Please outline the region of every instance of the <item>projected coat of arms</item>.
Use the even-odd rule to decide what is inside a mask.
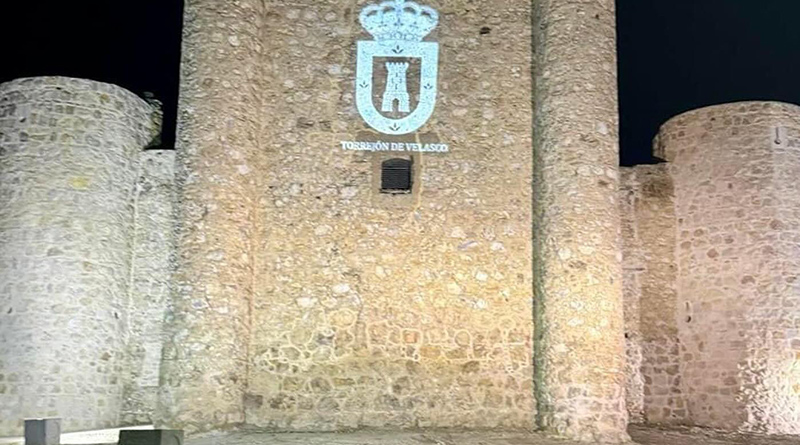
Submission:
[[[375,39],[370,41],[358,41],[356,88],[356,102],[360,115],[372,128],[384,134],[401,135],[416,131],[426,123],[433,113],[437,92],[438,60],[439,43],[422,41],[438,25],[438,14],[434,9],[404,0],[393,0],[365,7],[360,14],[360,23]],[[377,106],[373,92],[374,66],[381,60],[386,73],[384,90]],[[408,87],[411,63],[418,63],[418,98],[416,106],[412,111],[412,97]]]

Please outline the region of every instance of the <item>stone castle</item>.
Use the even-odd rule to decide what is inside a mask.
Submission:
[[[653,152],[666,163],[619,168],[614,0],[430,0],[440,23],[427,39],[440,44],[436,112],[418,132],[388,137],[366,125],[356,108],[356,41],[368,39],[357,18],[370,0],[272,2],[186,0],[177,141],[175,150],[154,149],[162,121],[158,105],[111,84],[59,77],[26,78],[0,84],[0,437],[21,434],[24,417],[61,417],[67,432],[152,423],[197,433],[250,426],[270,430],[319,431],[374,427],[395,428],[534,429],[583,441],[625,442],[628,423],[693,425],[776,434],[800,433],[800,106],[769,102],[734,103],[687,112],[662,125]],[[343,140],[449,145],[447,153],[342,150]],[[388,164],[404,168],[405,193],[385,193]],[[421,67],[409,64],[407,88],[413,97]],[[385,72],[375,72],[374,101],[380,105]]]

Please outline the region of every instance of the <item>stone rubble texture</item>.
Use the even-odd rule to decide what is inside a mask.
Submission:
[[[267,170],[259,163],[264,151],[260,145],[262,114],[261,100],[264,78],[261,63],[263,51],[261,22],[265,14],[263,1],[258,0],[227,2],[186,1],[178,122],[176,176],[177,188],[175,289],[167,322],[161,374],[162,383],[156,422],[192,433],[214,429],[232,428],[245,422],[244,411],[248,383],[252,309],[254,297],[256,251],[259,246],[257,189]]]
[[[678,305],[676,314],[680,343],[679,368],[669,375],[673,379],[679,374],[691,422],[699,425],[780,434],[800,434],[800,221],[800,106],[767,102],[744,102],[704,108],[675,117],[663,125],[655,143],[657,155],[668,161],[668,170],[675,183],[676,252]],[[776,144],[776,130],[787,138],[782,145]]]
[[[134,230],[132,247],[130,293],[126,309],[128,315],[129,337],[126,354],[128,372],[123,374],[123,405],[120,420],[121,425],[143,425],[152,424],[157,403],[164,334],[165,311],[169,308],[175,246],[174,231],[175,191],[175,150],[148,150],[141,153],[138,158],[137,175],[132,198],[134,213],[133,218]]]
[[[615,15],[613,0],[542,0],[534,2],[534,134],[534,215],[535,373],[538,427],[555,434],[585,441],[625,441],[628,420],[624,395],[625,371],[621,222],[617,193],[619,178]]]
[[[628,441],[627,422],[701,426],[773,434],[800,434],[800,293],[798,288],[800,107],[762,101],[724,105],[688,112],[665,123],[654,143],[662,164],[619,169],[614,5],[612,0],[434,0],[424,3],[440,11],[440,24],[428,39],[440,43],[439,94],[434,115],[420,133],[388,139],[363,124],[354,104],[356,41],[370,38],[357,21],[366,0],[234,1],[186,0],[177,150],[148,150],[160,131],[159,108],[114,85],[55,76],[0,83],[0,436],[20,436],[24,417],[62,417],[65,432],[148,423],[185,430],[190,437],[223,430],[338,431],[358,428],[507,430],[520,432],[498,438],[462,433],[458,443],[570,440],[618,443]],[[449,143],[449,154],[344,152],[340,141]],[[409,194],[381,194],[381,162],[398,157],[412,160],[414,184]],[[642,443],[690,443],[678,435]],[[225,436],[226,443],[248,443],[246,436]],[[379,101],[385,82],[378,77],[373,89]],[[409,88],[420,68],[409,64]],[[550,437],[529,435],[537,427]]]
[[[118,426],[123,405],[124,370],[130,365],[126,358],[128,345],[140,341],[130,329],[128,306],[137,297],[131,286],[135,203],[132,199],[142,151],[160,131],[160,111],[131,93],[113,85],[77,79],[46,77],[21,79],[0,85],[0,312],[0,435],[15,435],[22,431],[24,417],[61,417],[64,432]]]
[[[440,42],[439,94],[434,117],[426,124],[424,139],[449,143],[451,153],[413,155],[416,187],[410,195],[379,194],[380,162],[405,154],[343,152],[338,141],[382,138],[367,127],[354,107],[356,41],[373,38],[358,24],[357,13],[372,1],[307,1],[267,3],[264,44],[265,70],[261,148],[270,173],[261,177],[255,299],[253,303],[248,392],[245,404],[247,423],[272,429],[321,430],[366,427],[425,427],[524,428],[532,426],[531,186],[531,154],[530,1],[434,1],[424,3],[440,11],[439,26],[428,39]],[[373,87],[380,100],[381,83]],[[481,36],[483,25],[493,29]]]
[[[676,116],[663,125],[654,142],[654,153],[666,163],[624,169],[620,196],[623,221],[626,331],[628,364],[626,402],[633,419],[653,424],[684,424],[772,434],[799,434],[800,424],[800,296],[797,281],[800,270],[797,230],[800,226],[797,177],[800,173],[800,106],[771,102],[744,102],[709,107]]]
[[[338,433],[268,433],[253,431],[248,431],[226,434],[217,434],[188,438],[186,445],[379,445],[577,445],[581,442],[553,438],[540,434],[520,431],[515,432],[447,430],[406,431],[400,432],[394,431],[367,430],[363,431]],[[629,429],[631,437],[640,445],[798,445],[797,437],[779,436],[768,436],[753,434],[734,434],[718,431],[695,428],[683,428],[663,429],[633,425]]]
[[[623,226],[625,329],[627,361],[626,372],[626,402],[632,422],[679,423],[688,420],[688,414],[683,397],[679,369],[679,341],[676,315],[677,301],[677,280],[674,196],[674,185],[665,164],[654,165],[642,165],[622,170],[620,193],[620,201]]]

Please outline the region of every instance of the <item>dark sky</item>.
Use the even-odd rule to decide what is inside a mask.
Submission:
[[[620,68],[621,158],[624,165],[651,162],[650,141],[662,122],[679,113],[702,106],[740,100],[767,99],[800,103],[800,0],[617,0]],[[172,145],[180,50],[181,0],[40,0],[15,2],[14,11],[6,9],[0,16],[0,55],[0,82],[22,76],[59,75],[82,77],[114,83],[138,93],[149,91],[165,102],[165,145]]]
[[[164,103],[165,120],[163,140],[166,147],[173,147],[179,72],[180,46],[183,0],[5,0],[0,16],[0,82],[20,77],[48,75],[59,75],[84,78],[117,84],[140,95],[144,92],[151,92]],[[13,4],[13,12],[8,10],[7,4]]]
[[[621,156],[623,165],[649,162],[651,141],[661,123],[677,114],[703,106],[742,100],[776,100],[800,104],[800,0],[617,0],[620,80]]]

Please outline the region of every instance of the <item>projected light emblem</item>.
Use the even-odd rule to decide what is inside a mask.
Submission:
[[[438,14],[434,9],[404,0],[393,0],[365,7],[360,14],[360,23],[376,40],[358,42],[356,89],[356,102],[360,115],[372,128],[384,134],[399,135],[414,132],[425,124],[433,113],[437,94],[438,56],[438,43],[421,41],[438,25]],[[379,110],[373,98],[373,76],[376,59],[381,59],[386,71],[385,87],[381,97]],[[408,78],[414,58],[419,60],[419,99],[413,111]]]

